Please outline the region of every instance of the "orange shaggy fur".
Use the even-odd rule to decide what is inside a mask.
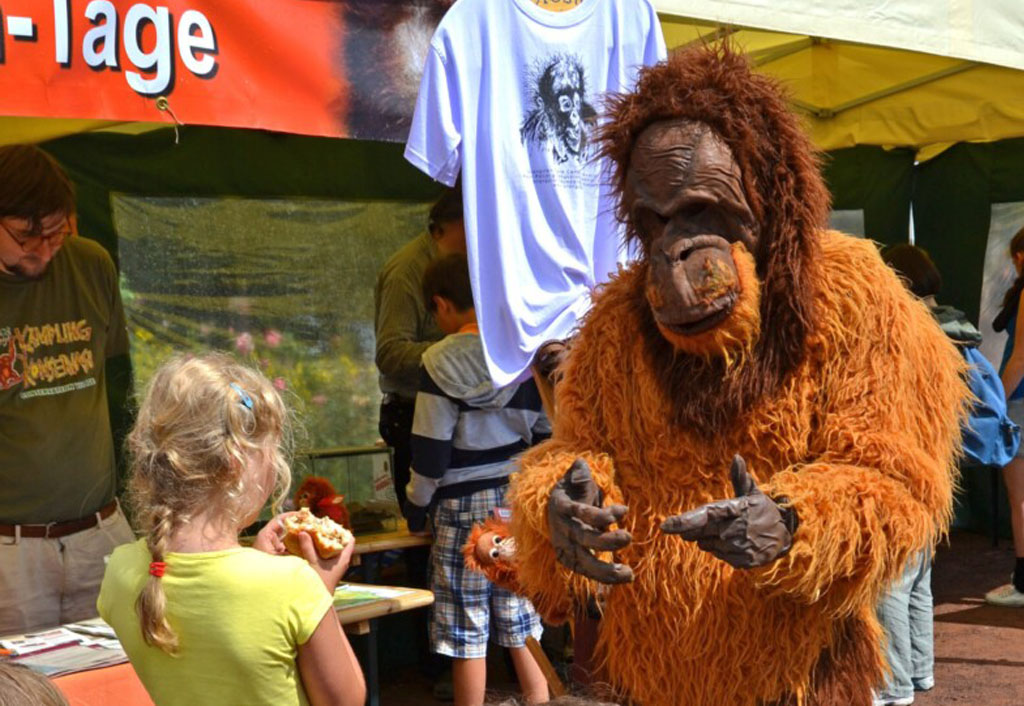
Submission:
[[[731,427],[711,436],[672,425],[672,400],[662,393],[662,378],[637,331],[644,325],[646,265],[641,262],[620,273],[599,295],[574,345],[557,393],[558,414],[552,439],[526,453],[511,490],[520,584],[548,620],[563,620],[596,589],[593,583],[558,564],[548,539],[546,508],[550,490],[576,457],[586,458],[607,501],[630,506],[622,523],[634,541],[615,558],[634,567],[635,582],[607,589],[597,648],[607,678],[628,697],[647,706],[686,704],[865,704],[884,667],[879,626],[873,612],[877,594],[899,574],[908,557],[937,541],[949,523],[961,418],[967,398],[963,361],[922,304],[912,299],[869,242],[829,232],[817,234],[821,264],[806,275],[818,323],[803,359],[774,395],[763,396]],[[742,571],[659,529],[664,518],[733,494],[727,471],[734,453],[742,453],[763,492],[788,498],[800,520],[790,553],[766,567]]]
[[[546,510],[551,489],[578,456],[587,460],[607,502],[630,506],[622,521],[633,541],[615,557],[633,568],[635,582],[602,588],[604,607],[596,648],[603,676],[629,700],[647,706],[705,704],[716,706],[867,705],[885,666],[874,601],[910,556],[938,540],[950,521],[956,455],[968,392],[962,378],[965,363],[922,304],[910,296],[869,242],[821,231],[829,209],[814,150],[771,79],[752,73],[742,56],[727,48],[689,50],[641,73],[635,93],[614,97],[601,137],[620,194],[625,188],[635,138],[654,121],[679,118],[705,123],[728,145],[742,172],[744,192],[758,226],[753,270],[743,249],[733,249],[741,291],[737,307],[717,332],[671,343],[659,332],[646,299],[647,265],[643,259],[622,272],[601,291],[571,348],[557,393],[553,439],[527,452],[510,490],[519,582],[547,620],[564,620],[596,593],[596,584],[558,564],[548,537]],[[728,468],[738,452],[765,494],[787,498],[800,520],[790,552],[765,567],[739,571],[689,542],[659,532],[664,518],[733,495]],[[625,199],[618,210],[631,238],[637,236]],[[746,325],[752,340],[739,341]]]

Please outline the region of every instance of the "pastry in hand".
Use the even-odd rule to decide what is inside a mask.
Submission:
[[[302,557],[299,534],[303,532],[309,534],[320,557],[326,559],[337,556],[354,538],[351,532],[328,517],[315,517],[308,508],[303,508],[294,514],[282,519],[282,525],[286,531],[283,542],[288,551]]]

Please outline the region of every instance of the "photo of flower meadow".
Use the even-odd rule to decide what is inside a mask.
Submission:
[[[222,350],[259,368],[286,397],[299,422],[296,450],[373,444],[378,438],[377,423],[380,396],[374,359],[373,294],[377,271],[393,252],[424,229],[428,204],[389,202],[350,203],[316,200],[138,197],[116,193],[112,198],[122,276],[121,285],[128,323],[136,391],[141,391],[161,361],[176,352]]]

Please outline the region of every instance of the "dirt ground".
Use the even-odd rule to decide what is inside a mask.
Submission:
[[[948,546],[939,547],[933,571],[933,588],[935,607],[936,686],[932,691],[917,695],[915,706],[969,705],[974,706],[1019,706],[1024,703],[1024,609],[997,608],[984,603],[983,594],[991,588],[1008,582],[1015,556],[1010,541],[1002,540],[998,548],[991,548],[991,538],[969,533],[954,533]]]
[[[995,608],[984,603],[983,596],[986,591],[1009,580],[1014,555],[1010,541],[1001,540],[998,548],[991,548],[991,537],[956,531],[948,543],[938,549],[933,572],[933,588],[935,603],[935,689],[916,696],[915,706],[1024,706],[1024,609]],[[406,706],[439,704],[431,695],[432,680],[416,667],[384,670],[381,677],[381,706]],[[489,656],[489,685],[494,687],[496,697],[506,697],[516,689],[498,649],[499,655]]]

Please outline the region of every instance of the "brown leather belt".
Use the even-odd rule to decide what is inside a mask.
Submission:
[[[97,513],[85,517],[72,520],[42,524],[24,524],[18,525],[0,524],[0,536],[30,538],[58,538],[79,532],[97,526]],[[100,519],[106,519],[114,513],[117,507],[117,500],[112,500],[98,511]]]

